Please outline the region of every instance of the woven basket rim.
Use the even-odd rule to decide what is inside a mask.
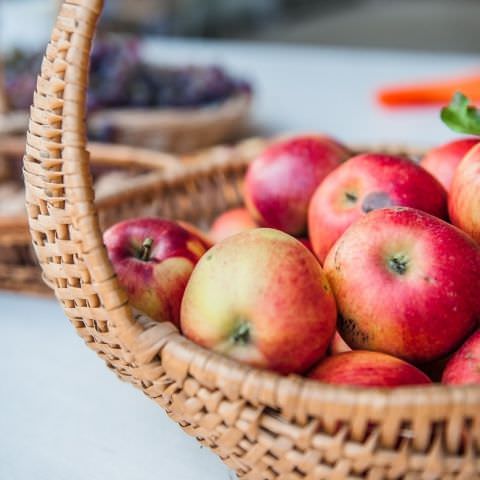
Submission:
[[[160,367],[179,385],[183,385],[189,375],[193,376],[199,384],[211,390],[220,389],[227,398],[241,398],[252,405],[281,412],[281,417],[287,421],[294,418],[301,422],[311,416],[327,418],[333,408],[342,410],[344,418],[351,419],[355,412],[369,412],[369,418],[388,418],[394,411],[397,418],[402,415],[419,422],[427,414],[434,418],[447,418],[454,409],[460,409],[464,417],[474,416],[480,403],[480,386],[453,387],[440,385],[386,389],[372,389],[327,385],[306,378],[295,376],[282,377],[275,373],[255,369],[195,345],[177,332],[168,324],[157,324],[134,315],[127,302],[126,294],[119,286],[104,247],[94,204],[91,178],[82,167],[88,164],[85,136],[85,89],[76,87],[87,83],[87,71],[81,66],[86,64],[96,22],[103,5],[103,0],[69,0],[64,3],[57,24],[73,33],[70,42],[62,43],[62,28],[56,28],[38,81],[27,139],[27,154],[25,158],[25,169],[35,169],[45,158],[37,152],[60,152],[61,160],[72,170],[67,174],[72,187],[65,187],[65,197],[72,202],[72,220],[60,219],[75,226],[79,258],[90,275],[89,291],[98,310],[105,313],[112,326],[110,333],[131,365],[136,366],[137,384],[147,391],[154,371]],[[41,242],[44,228],[51,229],[51,221],[61,223],[55,216],[46,218],[44,227],[40,224],[49,212],[39,213],[45,201],[37,189],[26,179],[27,194],[32,235]],[[43,115],[57,119],[55,107],[45,110],[44,104],[54,104],[69,127],[52,132],[44,127]],[[55,61],[57,48],[65,49],[67,61]],[[55,185],[47,184],[42,190],[50,200],[48,187],[55,192]],[[56,287],[57,298],[62,299],[62,285]],[[182,171],[171,174],[171,180],[181,177]],[[48,259],[41,265],[45,270],[50,265]],[[64,201],[53,198],[54,206]],[[58,91],[65,92],[61,98]],[[32,201],[39,198],[38,204]]]

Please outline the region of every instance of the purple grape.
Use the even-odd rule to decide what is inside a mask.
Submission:
[[[91,55],[90,72],[90,85],[87,97],[87,106],[89,111],[108,108],[127,107],[138,108],[161,107],[189,108],[211,105],[221,102],[237,93],[251,93],[251,86],[245,80],[233,78],[218,66],[189,66],[181,68],[161,68],[143,63],[140,59],[138,40],[127,40],[114,38],[97,38]],[[30,105],[35,84],[35,75],[38,71],[41,63],[42,55],[38,53],[34,54],[26,54],[16,51],[6,62],[6,87],[8,95],[14,108],[26,108]],[[103,132],[100,137],[107,139],[107,133]]]

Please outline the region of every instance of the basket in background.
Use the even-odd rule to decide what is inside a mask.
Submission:
[[[31,245],[31,240],[25,208],[25,199],[21,160],[25,147],[25,137],[0,136],[0,289],[30,293],[51,294],[50,290],[41,279],[41,271]],[[110,197],[115,197],[120,192],[125,192],[122,201],[128,202],[132,212],[137,204],[132,197],[138,185],[154,171],[164,174],[168,171],[176,171],[179,167],[178,160],[173,156],[153,151],[126,146],[92,143],[90,147],[92,154],[92,169],[93,177],[98,188],[96,192],[97,206],[103,222],[108,220],[110,224],[116,221],[115,212],[110,210]],[[117,202],[114,210],[121,210]]]
[[[114,143],[177,153],[186,153],[205,148],[212,145],[237,139],[242,134],[250,111],[252,96],[250,91],[240,90],[222,101],[196,107],[160,107],[142,108],[132,107],[95,110],[89,113],[89,131],[93,138]],[[25,132],[28,125],[28,111],[12,109],[5,90],[3,66],[0,57],[0,134],[16,134]]]

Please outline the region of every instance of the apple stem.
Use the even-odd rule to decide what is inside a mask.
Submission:
[[[150,257],[151,252],[151,248],[153,244],[153,239],[151,238],[146,238],[143,242],[140,252],[139,256],[140,260],[144,261],[148,261]]]

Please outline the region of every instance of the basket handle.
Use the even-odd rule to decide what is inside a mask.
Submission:
[[[137,367],[151,344],[157,342],[162,328],[165,336],[165,325],[142,326],[133,314],[126,295],[118,282],[104,246],[94,201],[94,195],[89,167],[90,158],[86,146],[86,96],[88,80],[90,52],[97,22],[103,7],[103,0],[64,0],[61,6],[42,65],[31,109],[24,162],[27,213],[34,247],[46,282],[54,288],[57,297],[80,335],[123,375],[129,377],[129,369]]]

